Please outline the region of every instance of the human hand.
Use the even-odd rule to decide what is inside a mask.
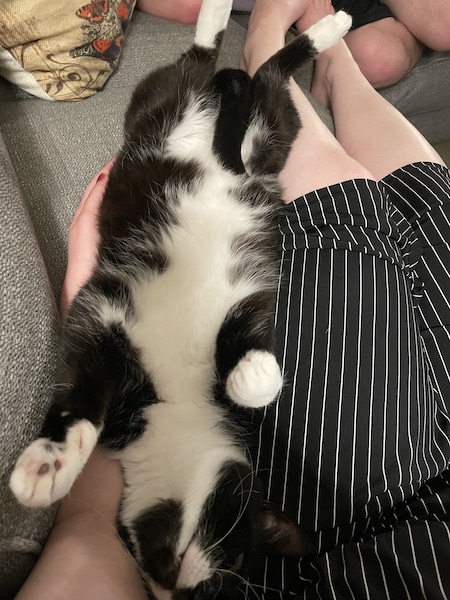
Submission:
[[[96,264],[99,236],[97,225],[98,212],[103,198],[110,170],[114,162],[113,158],[99,171],[91,181],[85,191],[69,228],[68,249],[68,263],[64,282],[61,290],[60,301],[60,314],[65,317],[72,301],[81,287],[87,282]]]

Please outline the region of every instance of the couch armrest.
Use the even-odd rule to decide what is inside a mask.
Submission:
[[[0,246],[0,367],[1,381],[0,422],[1,426],[0,445],[0,507],[0,587],[2,600],[13,597],[33,566],[41,550],[53,521],[55,509],[43,510],[30,510],[18,506],[8,487],[8,480],[15,461],[19,453],[39,432],[51,395],[51,389],[57,349],[57,314],[55,304],[34,232],[22,199],[14,171],[3,141],[0,136]]]

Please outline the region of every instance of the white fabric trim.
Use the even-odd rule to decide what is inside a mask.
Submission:
[[[53,101],[53,100],[39,85],[32,75],[28,72],[24,70],[20,63],[15,60],[8,50],[0,46],[0,75],[15,85],[28,93],[41,99]]]

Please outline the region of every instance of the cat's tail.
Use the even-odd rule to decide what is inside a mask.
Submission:
[[[194,42],[196,46],[217,51],[220,45],[224,30],[226,29],[230,16],[233,4],[232,0],[203,0],[197,22],[195,38]]]

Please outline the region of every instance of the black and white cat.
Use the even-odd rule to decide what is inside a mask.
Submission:
[[[19,456],[9,485],[20,503],[31,507],[46,506],[66,495],[98,441],[115,453],[123,467],[125,486],[120,516],[121,530],[142,569],[144,579],[157,598],[213,598],[219,593],[232,597],[242,577],[246,577],[259,555],[271,552],[300,555],[308,551],[308,542],[301,529],[264,500],[264,492],[252,469],[246,445],[252,413],[276,400],[284,381],[273,351],[274,310],[279,274],[277,242],[281,195],[277,179],[301,124],[288,92],[288,78],[303,61],[337,42],[349,30],[351,19],[342,11],[319,22],[264,64],[252,79],[237,69],[213,73],[222,36],[230,15],[232,0],[204,0],[198,21],[194,45],[173,64],[152,73],[137,87],[126,115],[124,145],[111,171],[99,220],[101,239],[97,268],[73,302],[64,327],[54,401],[46,417],[41,436]]]

